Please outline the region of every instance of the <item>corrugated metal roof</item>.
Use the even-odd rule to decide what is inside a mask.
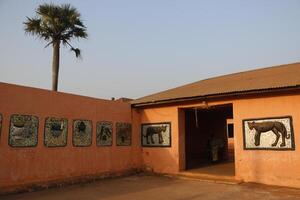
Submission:
[[[288,64],[265,68],[231,74],[221,76],[207,79],[199,81],[189,84],[157,93],[140,98],[132,101],[131,104],[135,105],[151,103],[156,103],[163,102],[169,100],[179,99],[183,99],[195,97],[201,97],[214,95],[218,95],[242,92],[259,90],[284,88],[291,87],[295,87],[300,86],[300,63],[295,63],[291,64]]]

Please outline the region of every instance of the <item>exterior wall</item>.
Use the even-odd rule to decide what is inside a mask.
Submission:
[[[233,138],[228,138],[228,160],[230,161],[234,161],[234,139],[235,135]],[[228,119],[227,121],[227,125],[229,124],[233,124],[233,119]]]
[[[234,138],[228,138],[228,160],[230,161],[234,161]]]
[[[0,188],[4,188],[54,180],[61,180],[74,177],[107,173],[120,173],[127,170],[141,168],[142,163],[139,136],[139,126],[137,113],[131,111],[130,104],[120,101],[115,101],[103,100],[68,94],[12,85],[0,83],[0,113],[2,113],[3,118],[0,142]],[[11,114],[23,114],[34,115],[39,118],[38,139],[38,145],[35,147],[17,148],[8,146],[8,139],[10,119]],[[53,117],[62,117],[68,119],[68,129],[67,146],[63,147],[54,147],[48,148],[44,146],[44,132],[45,118],[50,116]],[[72,142],[72,129],[73,119],[85,119],[92,120],[92,145],[88,147],[73,147]],[[113,145],[110,147],[100,147],[96,146],[96,121],[113,121]],[[116,146],[116,137],[115,122],[127,122],[132,123],[132,146]]]
[[[167,106],[155,107],[150,108],[138,109],[141,117],[141,123],[171,122],[171,147],[142,147],[142,152],[143,162],[146,168],[158,173],[177,173],[185,169],[185,121],[184,108],[199,106],[199,107],[204,106],[202,103],[194,103],[192,104],[187,104]],[[226,101],[221,101],[219,102],[213,102],[209,105],[227,104],[231,102]]]
[[[185,169],[185,119],[184,108],[208,106],[200,102],[186,103],[135,109],[131,109],[130,104],[120,101],[111,101],[73,95],[0,83],[0,112],[3,117],[0,141],[0,189],[42,182],[49,182],[57,180],[63,180],[74,177],[91,176],[104,174],[121,173],[127,170],[140,169],[144,167],[149,170],[160,173],[177,173]],[[296,187],[300,188],[300,149],[299,151],[300,141],[297,134],[300,130],[300,95],[283,94],[275,96],[250,97],[230,100],[207,101],[209,106],[228,104],[233,104],[234,142],[235,166],[236,179],[267,184]],[[293,117],[294,134],[296,147],[294,151],[256,150],[244,150],[243,145],[242,119],[284,116],[288,115]],[[37,147],[17,148],[8,146],[8,138],[10,119],[11,114],[23,114],[34,115],[39,118],[38,141]],[[171,122],[171,147],[140,147],[141,140],[140,129],[142,123],[155,123],[157,122]],[[68,142],[66,147],[48,148],[44,146],[44,133],[45,117],[56,117],[68,118]],[[93,138],[91,147],[72,147],[72,127],[73,119],[87,119],[93,122]],[[96,121],[113,121],[113,145],[109,147],[96,147]],[[132,146],[116,146],[116,135],[115,126],[116,122],[127,122],[132,123]]]
[[[233,109],[234,113],[235,135],[235,156],[236,174],[237,178],[242,179],[247,182],[255,182],[274,185],[288,186],[300,188],[300,141],[299,135],[300,127],[300,95],[284,95],[286,96],[257,98],[236,100]],[[288,115],[292,116],[293,120],[295,147],[295,151],[256,150],[243,150],[243,142],[242,119],[283,116],[287,116]]]
[[[176,107],[166,107],[162,108],[158,108],[139,110],[141,117],[141,123],[169,122],[171,122],[171,147],[143,147],[142,152],[143,162],[146,168],[146,169],[161,173],[175,173],[179,171],[179,147],[178,142],[179,144],[178,135],[178,113]]]
[[[300,148],[300,140],[298,134],[300,130],[300,95],[290,94],[281,94],[276,96],[255,96],[244,98],[222,101],[211,101],[207,102],[209,106],[226,104],[231,103],[233,106],[234,142],[229,140],[229,145],[234,149],[235,165],[235,178],[247,182],[254,182],[273,185],[296,187],[300,188]],[[172,146],[168,148],[142,148],[142,155],[144,164],[155,172],[162,173],[177,173],[185,169],[185,145],[184,136],[185,132],[184,125],[185,121],[184,116],[184,108],[203,106],[203,103],[184,103],[182,104],[161,106],[144,108],[139,111],[141,115],[141,123],[150,123],[167,121],[172,123]],[[260,150],[244,150],[243,145],[243,132],[242,119],[284,116],[291,115],[293,119],[295,145],[296,149],[292,151]]]

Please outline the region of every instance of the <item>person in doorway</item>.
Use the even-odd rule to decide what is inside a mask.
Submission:
[[[216,162],[219,161],[220,157],[219,159],[219,150],[223,148],[224,146],[224,140],[222,138],[218,137],[213,134],[212,133],[208,141],[208,144],[210,156],[209,156],[212,162]]]

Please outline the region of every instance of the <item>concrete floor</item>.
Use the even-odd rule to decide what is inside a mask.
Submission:
[[[235,169],[234,162],[222,162],[224,163],[219,163],[206,165],[196,168],[180,172],[180,174],[179,175],[192,178],[206,179],[215,180],[228,181],[235,182],[239,182],[240,181],[235,180]]]
[[[55,188],[37,192],[19,194],[15,195],[0,196],[1,200],[63,200],[99,200],[103,199],[110,200],[116,200],[120,199],[124,200],[128,199],[157,200],[165,199],[184,200],[195,200],[199,199],[212,200],[218,199],[227,200],[241,199],[246,200],[278,200],[285,200],[289,199],[292,200],[300,199],[300,190],[287,188],[273,187],[251,184],[237,184],[233,185],[216,183],[196,180],[190,180],[174,178],[163,176],[138,175],[127,177],[101,180],[93,183],[69,186],[62,188]]]
[[[235,169],[234,162],[222,162],[224,163],[219,163],[207,165],[193,169],[187,170],[187,172],[203,174],[206,174],[220,176],[234,176],[235,174]]]

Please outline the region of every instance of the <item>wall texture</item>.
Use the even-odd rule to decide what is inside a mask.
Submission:
[[[122,101],[110,101],[32,88],[0,83],[0,112],[3,116],[0,143],[0,189],[36,183],[41,183],[83,176],[96,176],[104,174],[122,173],[126,171],[144,168],[160,173],[171,173],[175,174],[185,169],[185,109],[196,107],[200,108],[207,106],[200,102],[185,103],[136,109],[131,109],[130,104]],[[298,134],[300,130],[300,94],[279,94],[272,96],[253,96],[245,98],[208,101],[209,106],[228,104],[232,104],[233,108],[234,138],[234,147],[236,179],[267,184],[296,187],[300,188],[300,152],[299,147],[300,143]],[[243,150],[243,133],[242,120],[252,118],[276,117],[292,115],[294,131],[295,150],[291,151],[259,150]],[[12,114],[36,115],[39,119],[38,138],[38,145],[34,147],[19,148],[8,146],[8,139],[10,118]],[[171,122],[171,147],[141,147],[141,137],[140,133],[141,123],[156,123],[158,122]],[[44,142],[44,132],[45,118],[50,117],[62,117],[68,119],[68,128],[67,147],[45,147]],[[72,123],[74,119],[86,119],[92,121],[92,145],[88,147],[73,147],[72,142]],[[97,147],[96,142],[96,121],[113,121],[113,145],[109,147]],[[116,146],[116,122],[127,122],[132,124],[132,146]]]
[[[186,169],[185,156],[185,114],[184,110],[187,108],[199,107],[200,108],[204,106],[201,101],[200,103],[195,102],[193,103],[184,103],[175,105],[171,105],[156,107],[151,107],[142,109],[138,109],[140,116],[141,123],[171,122],[172,132],[172,143],[171,147],[156,147],[158,148],[144,147],[142,149],[143,164],[147,166],[145,167],[158,173],[170,173],[175,174],[181,171]],[[227,104],[231,103],[231,101],[220,101],[216,102],[210,102],[212,103],[209,105]]]
[[[68,178],[107,173],[118,173],[129,170],[140,168],[142,164],[139,134],[139,126],[137,113],[131,111],[130,104],[125,102],[104,100],[44,90],[0,83],[0,112],[3,117],[0,145],[0,188],[4,188],[29,184],[33,183],[67,179]],[[24,114],[37,116],[39,120],[38,137],[38,145],[35,147],[9,147],[8,141],[10,118],[11,114]],[[44,131],[45,119],[50,116],[53,117],[62,117],[68,119],[68,129],[67,146],[63,147],[53,147],[49,148],[44,145]],[[88,147],[74,147],[72,144],[72,124],[74,119],[87,119],[92,121],[92,145]],[[96,146],[96,121],[113,121],[113,145],[109,147],[100,147]],[[116,122],[125,122],[132,123],[132,142],[131,146],[116,146]]]
[[[178,128],[178,116],[177,107],[165,107],[161,108],[157,108],[138,110],[141,115],[141,123],[146,123],[167,122],[171,122],[171,147],[143,147],[142,150],[143,162],[146,168],[154,171],[160,173],[177,173],[179,170],[179,146],[178,133],[179,135]]]
[[[275,97],[251,98],[247,98],[234,101],[234,106],[233,113],[234,111],[235,149],[236,173],[237,178],[243,179],[244,181],[264,183],[264,184],[279,185],[283,186],[300,187],[300,140],[299,136],[300,126],[300,95],[287,95]],[[292,116],[293,120],[295,147],[295,151],[257,150],[243,150],[243,144],[242,119],[287,116],[287,115]]]
[[[232,104],[233,108],[234,139],[230,141],[235,157],[235,178],[247,182],[254,182],[273,185],[296,187],[300,188],[300,148],[299,150],[300,142],[299,138],[300,124],[300,94],[286,93],[284,94],[252,96],[243,98],[228,100],[216,100],[207,102],[209,106],[228,104]],[[185,169],[185,153],[184,149],[185,141],[184,118],[183,109],[189,108],[205,106],[201,103],[194,102],[192,103],[185,103],[145,108],[140,110],[141,118],[141,123],[149,123],[167,121],[172,123],[172,146],[167,148],[142,148],[143,154],[142,154],[144,163],[155,172],[162,173],[177,173]],[[242,120],[252,118],[277,117],[291,115],[293,119],[295,146],[295,150],[280,151],[272,150],[244,150],[243,145],[243,133]]]

